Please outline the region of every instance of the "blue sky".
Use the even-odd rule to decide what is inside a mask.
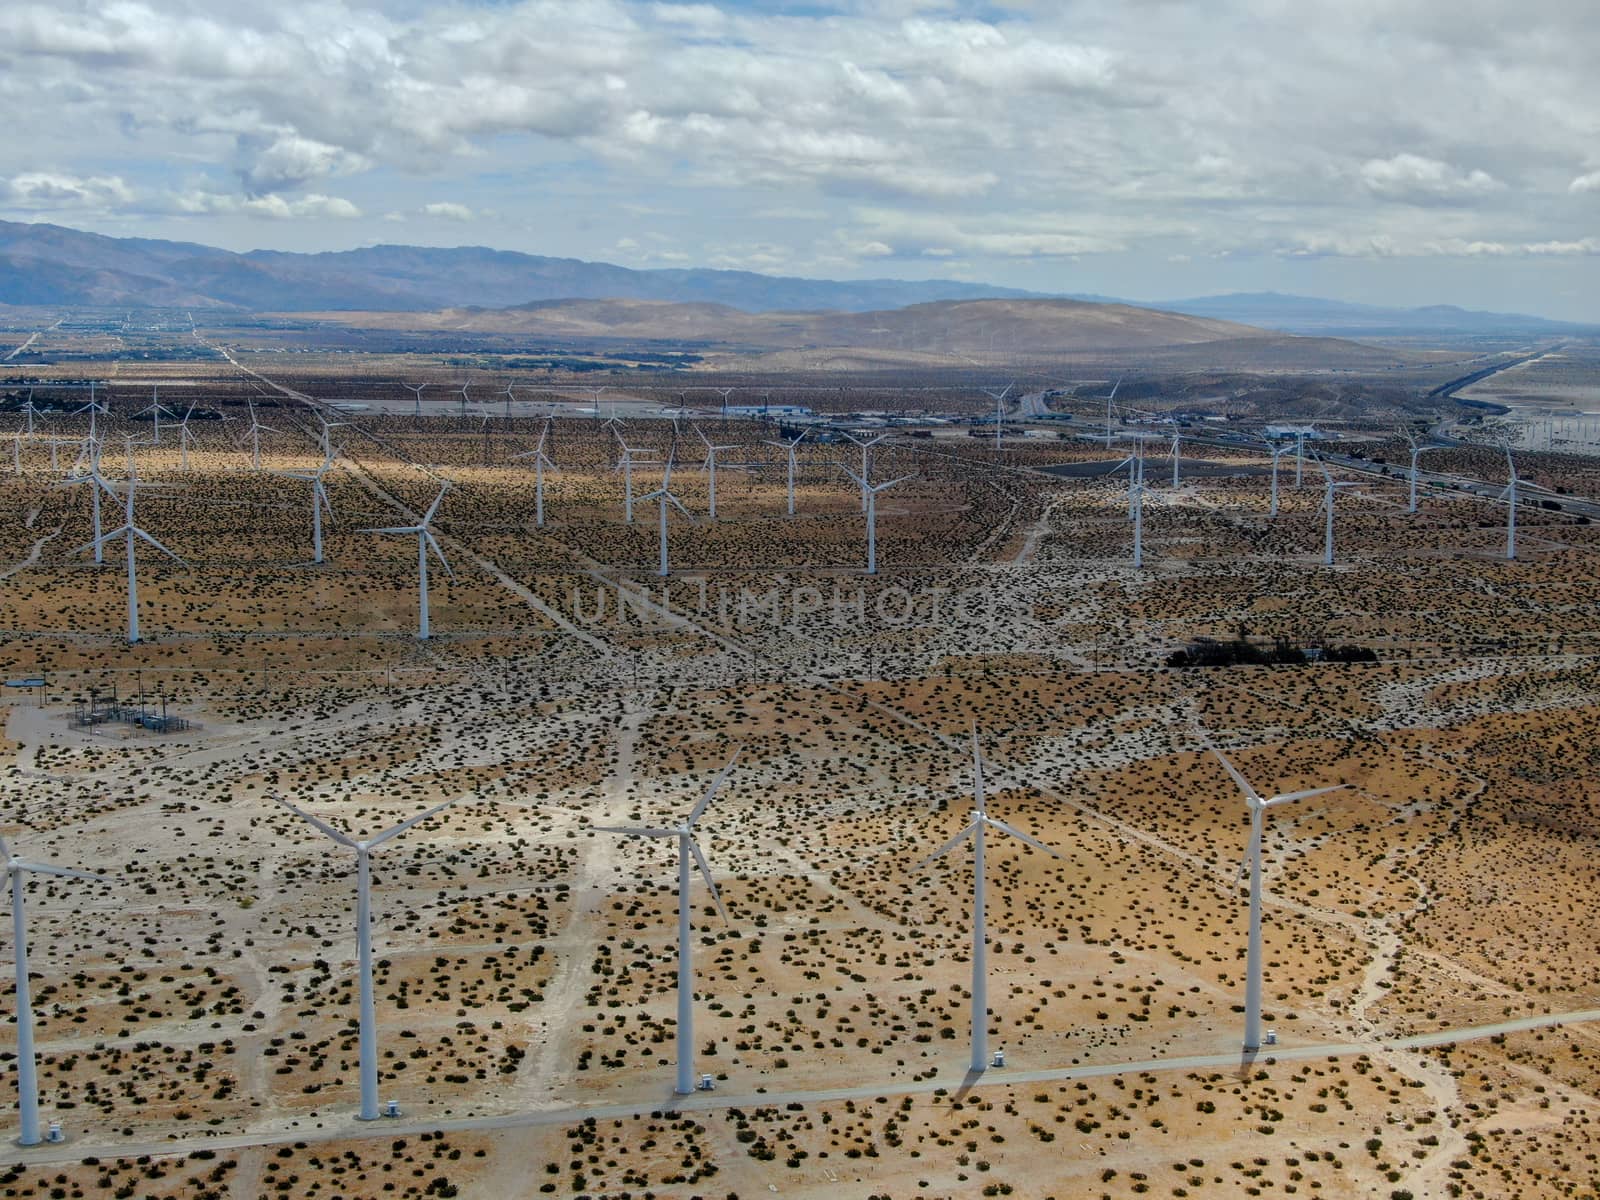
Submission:
[[[0,11],[0,98],[10,122],[0,153],[0,217],[243,248],[340,249],[378,242],[472,244],[649,266],[710,266],[828,277],[956,277],[1037,289],[1155,299],[1264,288],[1399,305],[1446,303],[1600,321],[1600,29],[1589,0],[1345,0],[1330,4],[1274,0],[1086,0],[1000,5],[554,2],[475,4],[160,0],[72,4],[10,0]]]

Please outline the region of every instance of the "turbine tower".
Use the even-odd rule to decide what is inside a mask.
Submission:
[[[468,382],[464,382],[459,388],[460,402],[460,416],[464,419],[466,415],[467,406],[469,402],[469,394],[468,390],[470,385]]]
[[[181,470],[187,473],[189,469],[188,453],[190,445],[198,441],[197,437],[190,431],[188,423],[195,406],[191,403],[180,424],[180,448]]]
[[[1058,852],[1001,820],[986,813],[983,767],[975,723],[971,735],[973,759],[974,814],[970,823],[919,865],[924,866],[954,849],[964,841],[971,839],[974,850],[974,883],[971,994],[971,1071],[982,1072],[990,1065],[987,1047],[988,1034],[985,834],[990,827],[1056,858],[1062,857]]]
[[[158,385],[153,385],[153,403],[133,415],[138,416],[151,415],[154,423],[153,444],[159,446],[161,442],[161,417],[165,415],[171,417],[176,415],[159,403]]]
[[[119,537],[125,537],[126,544],[127,611],[128,641],[131,645],[140,641],[136,572],[136,545],[138,540],[143,540],[186,568],[185,562],[147,532],[135,524],[135,498],[137,487],[136,474],[131,470],[125,484],[125,523],[116,529],[99,535],[91,542],[74,550],[75,554],[101,546]]]
[[[1113,403],[1115,395],[1123,378],[1119,377],[1115,382],[1107,398],[1106,405],[1106,426],[1105,439],[1108,447],[1113,440],[1112,430],[1113,416]]]
[[[551,424],[547,417],[540,434],[535,450],[515,455],[515,459],[530,458],[534,460],[536,483],[536,526],[542,528],[544,524],[544,472],[546,468],[555,469],[555,465],[544,451]]]
[[[1405,436],[1411,448],[1409,476],[1409,498],[1406,513],[1413,514],[1417,513],[1418,493],[1419,459],[1421,454],[1428,451],[1447,448],[1439,443],[1419,444],[1409,431],[1405,431]]]
[[[1343,784],[1310,789],[1263,799],[1228,759],[1214,747],[1209,748],[1244,794],[1251,816],[1251,832],[1245,861],[1241,863],[1240,876],[1249,865],[1250,873],[1249,925],[1247,959],[1245,1052],[1259,1051],[1261,1043],[1262,937],[1262,837],[1263,815],[1267,809],[1341,789]]]
[[[1003,422],[1003,400],[1014,385],[1014,380],[998,393],[988,389],[983,389],[986,394],[996,401],[996,427],[994,448],[997,453],[1001,450],[1001,441]]]
[[[737,448],[732,445],[713,445],[699,428],[694,429],[706,448],[706,457],[702,468],[708,472],[709,494],[709,519],[716,521],[716,493],[717,461],[716,456],[718,452]]]
[[[1175,429],[1172,438],[1171,456],[1172,460],[1172,478],[1171,483],[1174,490],[1180,486],[1180,469],[1181,433]]]
[[[103,540],[101,497],[102,490],[114,501],[119,499],[111,486],[100,474],[100,448],[97,442],[90,450],[87,472],[80,472],[75,468],[65,481],[55,486],[60,487],[72,487],[80,485],[88,485],[90,489],[94,561],[97,566],[103,563]]]
[[[634,518],[634,498],[632,470],[635,461],[634,455],[645,455],[648,459],[648,451],[629,447],[614,427],[612,431],[621,451],[616,469],[622,472],[624,480],[625,522],[631,524]]]
[[[24,875],[30,873],[108,883],[108,877],[83,871],[27,861],[15,855],[4,839],[0,836],[0,853],[10,884],[15,950],[15,986],[17,1025],[17,1050],[20,1134],[18,1141],[23,1147],[41,1143],[39,1126],[37,1066],[33,1035],[33,1019],[27,950],[24,898]]]
[[[357,840],[275,795],[273,800],[337,843],[355,851],[357,859],[357,934],[359,993],[359,1038],[360,1120],[376,1120],[379,1116],[376,1029],[372,974],[370,876],[370,852],[462,798],[456,797],[428,809],[367,839]]]
[[[910,474],[875,485],[869,484],[865,478],[857,476],[848,468],[841,465],[841,469],[859,484],[866,498],[867,556],[865,574],[876,575],[876,536],[875,531],[876,509],[876,498],[878,494],[912,478]]]
[[[794,484],[796,468],[796,448],[804,438],[803,432],[791,442],[777,441],[766,441],[762,444],[778,447],[785,450],[787,455],[787,515],[792,517],[795,512]]]
[[[1323,565],[1330,566],[1334,564],[1334,517],[1335,499],[1338,489],[1357,486],[1356,481],[1334,481],[1326,466],[1319,457],[1317,461],[1325,476],[1325,495],[1322,507],[1325,512],[1325,533],[1323,559]]]
[[[428,640],[430,636],[429,605],[428,554],[430,549],[436,554],[450,578],[454,579],[453,572],[429,525],[451,484],[446,480],[434,501],[417,524],[400,527],[381,527],[360,529],[356,532],[401,535],[416,535],[418,542],[419,598],[419,625],[418,640]]]
[[[679,1094],[691,1094],[694,1090],[693,993],[690,911],[691,858],[708,886],[719,913],[727,921],[727,914],[706,859],[695,839],[695,826],[737,762],[741,751],[737,750],[694,807],[687,819],[679,825],[666,827],[596,826],[597,831],[654,838],[676,838],[678,843],[678,956],[676,1036],[677,1072],[675,1091]]]
[[[254,406],[250,407],[251,423],[244,435],[250,438],[252,447],[251,454],[252,470],[261,471],[260,448],[260,433],[278,433],[279,431],[260,424],[256,417]]]
[[[336,458],[336,452],[327,450],[322,464],[314,472],[274,472],[281,477],[309,483],[312,489],[311,503],[314,563],[319,565],[323,563],[323,547],[322,514],[325,509],[331,519],[331,507],[324,487],[324,478]]]
[[[642,497],[641,501],[657,500],[659,504],[659,555],[658,576],[664,578],[669,575],[667,510],[669,503],[676,508],[687,518],[693,521],[693,517],[674,494],[670,493],[670,478],[674,462],[670,453],[661,488]]]
[[[1517,492],[1519,479],[1516,473],[1510,449],[1506,447],[1509,478],[1508,484],[1499,497],[1508,500],[1507,526],[1506,559],[1513,562],[1516,558],[1516,521],[1518,498]]]
[[[1290,448],[1287,444],[1279,445],[1268,439],[1263,438],[1272,460],[1269,517],[1276,518],[1279,512],[1279,497],[1278,478],[1280,461],[1283,455],[1288,452]]]

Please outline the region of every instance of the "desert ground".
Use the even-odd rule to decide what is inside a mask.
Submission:
[[[0,653],[7,688],[1,831],[18,856],[106,875],[105,882],[29,875],[25,891],[42,1110],[66,1139],[10,1153],[1,1196],[1117,1197],[1312,1194],[1327,1197],[1578,1196],[1600,1191],[1600,937],[1594,747],[1600,730],[1600,556],[1581,498],[1600,495],[1595,462],[1573,445],[1523,451],[1517,559],[1506,560],[1506,506],[1449,480],[1505,483],[1501,450],[1465,442],[1431,453],[1418,513],[1406,513],[1405,446],[1390,418],[1343,429],[1333,566],[1323,565],[1325,480],[1316,462],[1279,464],[1279,515],[1269,516],[1270,461],[1253,440],[1190,435],[1171,483],[1170,426],[1152,426],[1142,503],[1143,568],[1132,567],[1126,452],[1017,416],[998,442],[954,427],[864,426],[872,482],[907,477],[876,497],[877,574],[867,575],[858,446],[811,435],[797,447],[794,516],[776,423],[721,419],[711,384],[663,415],[677,384],[526,383],[477,375],[458,405],[459,372],[388,361],[386,382],[335,354],[290,356],[196,335],[193,361],[133,362],[83,333],[55,332],[97,364],[103,530],[120,527],[127,479],[136,477],[135,524],[166,547],[136,546],[140,643],[128,644],[126,550],[120,536],[93,563],[87,415],[76,364],[25,385],[41,414],[0,413]],[[358,1122],[355,856],[277,802],[362,838],[447,801],[448,808],[372,851],[373,936],[380,1089],[401,1115]],[[693,877],[694,1067],[715,1089],[674,1095],[678,888],[673,844],[598,829],[680,823],[739,753],[695,829],[728,916]],[[969,844],[929,859],[973,818],[973,736],[984,754],[987,811],[1060,855],[988,831],[988,1038],[1005,1065],[970,1071],[973,857]],[[1215,746],[1266,796],[1343,785],[1265,815],[1264,1019],[1275,1040],[1243,1053],[1248,811]],[[1317,649],[1325,662],[1191,668],[1167,660],[1201,642]],[[417,537],[363,531],[416,524],[448,484],[431,523],[430,639],[418,640]],[[80,717],[112,695],[190,723],[170,732]],[[956,379],[928,404],[936,415],[992,413],[982,387]],[[310,486],[327,440],[323,563],[312,562]],[[672,459],[668,576],[656,574],[664,463]],[[820,410],[912,408],[886,387],[870,405],[843,390]],[[633,450],[634,521],[626,520],[621,446]],[[702,434],[720,450],[714,521]],[[16,1055],[6,1044],[3,1105],[15,1105]],[[167,404],[159,445],[145,406]],[[397,381],[429,379],[424,406]],[[545,525],[535,523],[541,445]]]

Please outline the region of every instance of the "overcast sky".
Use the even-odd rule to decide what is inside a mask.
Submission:
[[[247,249],[341,250],[368,243],[471,244],[643,266],[710,266],[825,277],[955,277],[1036,289],[1158,299],[1264,288],[1403,306],[1442,303],[1600,321],[1600,25],[1594,0],[1019,0],[1015,4],[809,3],[326,3],[295,0],[5,1],[0,7],[0,217]]]

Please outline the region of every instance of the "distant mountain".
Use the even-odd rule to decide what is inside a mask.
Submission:
[[[197,244],[107,237],[52,225],[0,222],[0,303],[15,305],[200,307],[271,311],[381,310],[424,311],[467,306],[503,307],[545,300],[621,298],[714,303],[749,312],[781,310],[869,311],[937,300],[1033,296],[1037,293],[956,281],[830,281],[705,269],[635,270],[608,264],[471,247],[435,248],[384,245],[349,251],[312,254],[260,251],[241,255]]]
[[[1170,301],[1126,302],[1137,306],[1247,324],[1291,333],[1348,336],[1456,334],[1541,334],[1554,336],[1594,333],[1596,328],[1521,314],[1484,312],[1443,305],[1406,309],[1352,303],[1270,292],[1229,294]]]

